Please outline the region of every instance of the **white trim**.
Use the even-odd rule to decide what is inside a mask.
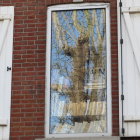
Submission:
[[[121,91],[122,87],[121,82],[122,81],[121,74],[121,51],[120,38],[121,38],[120,35],[120,11],[119,2],[121,1],[117,0],[117,13],[118,17],[117,15],[118,23],[117,22],[118,26],[118,70],[119,84],[119,128],[120,132],[119,130],[120,136],[122,136],[121,127],[122,129],[122,103],[121,99],[122,89]]]
[[[96,137],[103,136],[111,136],[112,134],[112,116],[111,97],[111,62],[110,39],[110,11],[109,4],[107,3],[87,3],[85,4],[77,4],[61,5],[48,7],[47,15],[47,39],[46,60],[46,84],[45,103],[46,101],[45,108],[45,137],[48,138],[54,137],[58,138],[67,137],[93,137],[98,136]],[[108,119],[107,124],[108,132],[106,133],[100,133],[102,134],[96,133],[78,134],[49,134],[49,116],[50,110],[49,106],[50,100],[50,64],[50,60],[51,48],[50,50],[51,44],[51,27],[50,29],[51,23],[51,12],[54,11],[65,10],[84,9],[97,9],[99,8],[105,8],[106,10],[106,23],[108,23],[106,27],[107,31],[106,33],[107,41],[107,116],[108,114],[107,121]]]
[[[76,10],[81,9],[92,9],[105,8],[109,8],[110,5],[107,3],[83,3],[85,4],[81,3],[83,4],[64,4],[56,6],[52,6],[48,7],[48,11],[52,11],[67,10],[71,10],[78,9]]]
[[[35,139],[38,140],[120,140],[120,137],[118,136],[105,136],[107,137],[102,136],[100,137],[83,137],[75,138],[77,137],[69,138],[45,138]]]
[[[83,0],[73,0],[73,2],[83,2]]]
[[[107,42],[107,112],[108,118],[107,116],[108,129],[108,133],[110,137],[112,134],[112,103],[111,105],[112,101],[112,95],[111,86],[112,88],[111,79],[111,41],[110,37],[111,39],[110,32],[110,9],[106,7],[106,25],[107,25],[106,28],[106,34],[107,40],[106,38]],[[107,24],[108,23],[108,26]]]
[[[47,41],[46,45],[47,43],[46,56],[46,79],[45,90],[46,88],[45,92],[46,90],[45,95],[45,135],[46,137],[49,133],[49,118],[50,106],[49,108],[50,102],[50,95],[49,97],[50,91],[50,60],[51,48],[50,50],[51,42],[51,28],[48,26],[51,26],[51,12],[52,11],[48,10],[47,15]]]

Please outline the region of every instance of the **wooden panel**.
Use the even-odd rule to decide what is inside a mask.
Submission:
[[[140,93],[139,95],[140,91],[140,72],[138,72],[138,70],[135,66],[135,84],[136,82],[135,87],[136,93],[135,91],[136,95],[135,93],[136,98],[135,96],[136,100],[135,105],[136,108],[135,109],[136,112],[135,113],[136,116],[140,116],[140,108],[139,110],[140,102]],[[140,14],[133,14],[135,15],[131,15],[133,27],[134,33],[135,31],[135,36],[137,40],[137,44],[136,48],[137,46],[139,50],[138,51],[138,55],[137,53],[139,62],[140,64],[140,54],[139,56],[140,52],[140,45],[139,32],[140,18]]]
[[[122,0],[123,4],[123,8],[124,7],[134,6],[133,3],[134,5],[133,0]]]
[[[133,6],[139,6],[140,5],[140,1],[138,0],[133,0]]]
[[[0,112],[0,139],[9,139],[10,125],[10,117],[11,99],[11,71],[7,71],[7,66],[12,67],[12,56],[13,38],[13,24],[14,12],[14,8],[12,7],[0,7],[0,37],[1,35],[0,42],[0,90]],[[11,17],[11,21],[10,19],[7,19],[10,17]],[[9,17],[7,18],[6,18],[4,17]],[[4,19],[1,18],[3,17]],[[4,15],[6,16],[3,16]],[[7,16],[8,15],[10,16]]]
[[[7,126],[8,120],[4,119],[0,120],[0,126]]]
[[[128,136],[128,123],[124,123],[125,132],[125,136]]]
[[[140,1],[138,0],[123,0],[123,36],[124,40],[123,49],[123,68],[124,88],[125,99],[124,104],[124,118],[125,136],[140,136],[140,108],[139,110],[140,102],[140,55],[140,40],[139,36],[140,29],[139,31],[140,19],[140,15],[139,11],[140,11],[138,7],[140,7]],[[130,7],[132,8],[127,8]]]
[[[2,49],[3,49],[6,37],[8,32],[8,28],[9,26],[10,20],[4,20],[2,24],[2,28],[0,32],[0,37],[1,35],[0,42],[0,55],[2,53]]]
[[[137,122],[136,125],[136,132],[137,136],[140,136],[140,122]]]
[[[133,84],[135,85],[135,83],[131,81],[134,81],[134,67],[130,67],[135,64],[134,59],[134,58],[131,46],[130,47],[130,42],[128,37],[127,35],[124,39],[124,46],[128,46],[127,47],[123,47],[123,59],[124,57],[123,61],[124,67],[123,65],[124,80],[125,78],[124,83],[124,85],[125,89],[124,87],[125,100],[124,104],[125,106],[124,111],[124,115],[126,116],[132,114],[130,115],[135,114],[135,104],[128,104],[131,102],[135,103],[134,89],[135,91]],[[124,25],[123,27],[123,32],[124,34],[128,34],[127,29]],[[129,94],[129,93],[133,93],[134,94]],[[129,78],[128,76],[129,74]]]
[[[6,39],[3,37],[1,38],[1,42],[0,51],[2,48],[2,50],[0,54],[0,61],[1,59],[0,64],[0,90],[1,88],[0,95],[0,100],[1,98],[0,102],[0,106],[3,108],[0,108],[0,119],[3,119],[4,117],[4,109],[5,111],[4,104],[4,100],[3,100],[5,93],[3,96],[4,91],[5,77],[4,78],[5,72],[5,70],[4,69],[6,64],[5,63],[5,58],[6,54],[5,50],[6,52],[5,47],[3,50],[2,47],[3,49],[4,44],[3,42],[5,41],[2,41]],[[4,127],[2,126],[0,126],[0,139],[1,139],[5,138],[3,137],[3,133]],[[0,8],[0,13],[3,13],[3,15],[6,11],[6,9],[2,8]],[[3,29],[4,21],[1,21],[1,28],[2,30]],[[0,36],[3,36],[3,31],[1,30],[0,31]]]

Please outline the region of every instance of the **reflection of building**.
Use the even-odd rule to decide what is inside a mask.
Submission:
[[[106,87],[106,83],[100,83],[96,82],[98,83],[89,83],[84,86],[84,88],[85,90],[90,89],[105,89]]]
[[[68,85],[60,84],[51,84],[51,89],[55,91],[62,92],[69,90],[68,89]]]

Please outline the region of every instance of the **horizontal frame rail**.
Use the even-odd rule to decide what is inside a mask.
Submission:
[[[7,20],[11,20],[11,15],[5,15],[7,14],[3,15],[0,15],[0,21]]]
[[[129,13],[133,14],[140,13],[140,7],[123,7],[122,10],[123,13]]]

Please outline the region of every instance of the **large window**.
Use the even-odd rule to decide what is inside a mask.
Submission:
[[[47,105],[46,107],[47,111],[46,115],[47,119],[46,128],[47,134],[54,136],[66,135],[67,136],[80,134],[85,135],[103,135],[109,134],[111,124],[109,123],[110,110],[109,104],[110,100],[110,62],[109,57],[110,53],[109,48],[109,10],[107,4],[94,4],[90,6],[86,4],[82,5],[66,5],[60,6],[50,7],[48,11],[48,29],[47,70],[47,85],[46,83],[47,91]]]

